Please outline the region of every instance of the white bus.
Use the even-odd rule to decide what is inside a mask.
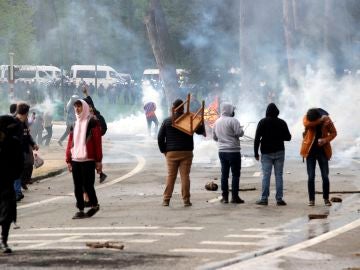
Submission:
[[[122,81],[120,74],[116,70],[109,66],[103,65],[97,65],[96,76],[95,75],[95,65],[72,65],[70,71],[70,78],[78,87],[81,82],[85,82],[87,84],[91,83],[95,86],[95,76],[97,79],[97,87],[101,84],[106,88],[110,85],[118,83]]]

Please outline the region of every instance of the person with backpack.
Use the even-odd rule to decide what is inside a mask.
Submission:
[[[310,108],[307,112],[303,119],[303,124],[305,128],[305,131],[303,135],[303,139],[300,152],[301,156],[306,159],[307,172],[308,176],[308,186],[309,206],[315,206],[315,178],[316,160],[318,163],[320,168],[322,180],[324,202],[327,207],[332,205],[329,199],[330,184],[329,179],[329,167],[328,162],[331,158],[332,154],[332,149],[330,143],[337,135],[337,131],[327,112],[320,108]]]
[[[72,173],[74,185],[74,192],[76,200],[76,205],[79,210],[73,217],[73,219],[80,219],[93,216],[100,208],[94,187],[95,177],[95,169],[99,174],[102,170],[102,143],[101,128],[99,122],[95,118],[91,116],[89,105],[82,99],[75,101],[74,105],[76,117],[76,122],[70,132],[66,152],[66,162],[68,166],[68,170]],[[91,207],[85,214],[84,211],[85,206],[83,194],[84,190],[87,193]]]

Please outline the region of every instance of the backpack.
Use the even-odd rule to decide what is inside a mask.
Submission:
[[[99,111],[96,111],[96,116],[100,124],[101,128],[101,132],[102,136],[104,136],[107,130],[107,125],[106,121],[102,115],[101,115]]]

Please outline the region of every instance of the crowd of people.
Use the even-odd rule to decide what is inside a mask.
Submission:
[[[0,223],[2,227],[2,251],[8,253],[12,251],[7,244],[10,224],[16,221],[16,203],[23,199],[22,189],[26,189],[31,178],[34,161],[34,152],[42,145],[48,145],[52,135],[52,117],[50,112],[41,113],[31,112],[30,105],[25,102],[10,105],[10,114],[0,116],[0,163],[4,176],[0,182]],[[72,174],[77,211],[72,219],[90,218],[99,211],[100,207],[94,186],[96,173],[100,174],[100,183],[106,179],[102,166],[102,137],[107,130],[106,121],[96,108],[87,87],[82,87],[83,98],[74,94],[70,96],[66,109],[67,115],[65,132],[58,142],[60,146],[67,139],[65,155],[68,169]],[[151,135],[153,122],[160,152],[164,154],[167,166],[167,174],[162,206],[169,206],[178,172],[180,172],[182,196],[185,208],[192,206],[190,190],[190,173],[192,164],[194,144],[193,136],[173,126],[171,122],[184,114],[184,100],[178,99],[172,103],[173,108],[177,108],[175,115],[164,120],[157,133],[159,123],[155,113],[157,105],[153,102],[144,103],[144,110],[148,126],[149,135]],[[271,171],[274,166],[276,188],[275,200],[278,206],[285,206],[283,187],[283,170],[285,159],[284,141],[291,141],[291,135],[286,122],[279,118],[280,111],[273,102],[267,106],[265,117],[258,122],[254,142],[254,158],[260,160],[263,174],[261,197],[255,204],[268,205]],[[328,163],[332,154],[330,142],[337,136],[336,129],[327,112],[319,108],[310,108],[303,119],[305,130],[300,154],[305,158],[308,177],[308,186],[309,206],[315,206],[315,169],[317,161],[320,167],[323,186],[323,198],[326,206],[331,206],[329,199],[330,184]],[[229,103],[222,103],[221,114],[214,124],[210,136],[218,143],[218,153],[221,165],[221,177],[222,203],[243,204],[244,200],[239,196],[239,190],[241,171],[241,154],[240,139],[244,134],[243,128],[235,117],[235,107]],[[205,123],[203,121],[194,133],[206,135]],[[231,200],[229,200],[229,184],[230,170],[232,175],[231,188]],[[48,134],[42,136],[44,127]],[[85,212],[86,206],[90,209]]]

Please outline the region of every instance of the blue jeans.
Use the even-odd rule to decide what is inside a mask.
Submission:
[[[316,162],[317,160],[320,168],[322,178],[323,198],[324,199],[329,199],[329,192],[330,186],[329,179],[328,174],[329,176],[329,170],[328,161],[324,153],[320,151],[320,153],[310,156],[307,157],[306,161],[308,177],[308,193],[310,202],[315,200],[315,176]]]
[[[279,151],[274,153],[266,154],[262,154],[261,157],[262,170],[263,174],[262,185],[262,191],[261,200],[268,200],[269,195],[270,181],[272,169],[273,165],[274,167],[276,187],[276,195],[275,197],[277,201],[281,201],[283,197],[283,170],[285,155],[285,151]]]
[[[239,183],[241,167],[241,156],[240,152],[219,152],[219,156],[221,164],[221,185],[223,199],[224,198],[228,199],[229,190],[228,181],[230,168],[231,168],[232,176],[232,198],[234,199],[238,197],[239,187]]]
[[[21,179],[16,179],[14,182],[14,187],[15,193],[17,197],[21,195],[22,194],[21,185]]]

